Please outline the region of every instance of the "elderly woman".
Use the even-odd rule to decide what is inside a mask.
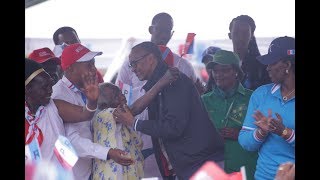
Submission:
[[[85,87],[83,90],[86,94],[88,98],[88,103],[85,107],[73,105],[67,102],[60,100],[55,100],[51,99],[53,80],[48,73],[44,70],[42,65],[30,59],[25,59],[25,145],[29,144],[34,140],[39,144],[42,157],[42,159],[54,162],[58,165],[60,164],[57,157],[54,154],[54,145],[59,135],[65,135],[65,131],[63,122],[79,122],[89,120],[93,117],[94,113],[93,109],[97,108],[97,101],[99,93],[98,85],[96,81],[88,76],[84,76]]]
[[[259,155],[255,175],[255,179],[274,179],[279,165],[286,162],[295,162],[295,38],[285,36],[277,38],[271,42],[268,50],[268,54],[258,57],[258,60],[263,64],[267,65],[267,70],[272,81],[272,84],[263,85],[254,91],[250,99],[248,109],[242,129],[239,135],[239,142],[242,146],[244,148],[250,151],[259,151]]]
[[[105,179],[121,179],[125,180],[136,179],[140,179],[144,177],[143,166],[144,159],[141,153],[142,145],[141,137],[134,131],[131,128],[115,122],[112,113],[114,109],[127,103],[126,99],[120,88],[110,83],[103,83],[99,85],[100,91],[100,95],[98,101],[98,107],[99,111],[92,121],[93,137],[94,142],[110,148],[107,161],[100,160],[95,158],[93,161],[93,166],[92,171],[94,180]]]
[[[247,174],[247,179],[253,179],[257,157],[257,152],[250,152],[243,149],[238,142],[238,135],[242,125],[252,91],[248,89],[245,89],[241,83],[243,77],[243,73],[240,67],[240,61],[238,55],[230,51],[220,50],[213,55],[213,60],[207,64],[207,68],[211,69],[211,75],[215,83],[214,84],[212,91],[202,95],[202,99],[211,119],[212,123],[219,129],[220,133],[224,139],[225,151],[225,164],[224,168],[227,173],[237,172],[240,171],[240,167],[245,166]]]

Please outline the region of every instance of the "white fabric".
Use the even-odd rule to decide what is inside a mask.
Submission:
[[[145,92],[143,88],[142,90],[143,85],[148,81],[140,81],[137,77],[131,70],[128,65],[129,65],[129,61],[127,57],[119,71],[116,82],[117,85],[119,80],[126,84],[128,84],[132,86],[133,87],[132,92],[132,102],[136,101],[139,98],[145,94]],[[195,82],[196,82],[196,75],[192,65],[187,60],[182,58],[178,55],[174,53],[173,52],[174,60],[174,66],[176,67],[182,72]],[[161,176],[154,154],[151,155],[145,159],[144,164],[144,172],[145,176],[143,177],[157,177],[161,178]],[[141,136],[143,143],[143,147],[142,149],[152,148],[153,147],[152,143],[151,136],[138,132]],[[142,113],[136,116],[134,116],[140,120],[148,120],[148,112],[146,108]]]
[[[102,54],[102,52],[93,52],[91,51],[87,53],[77,60],[76,62],[84,62],[92,60],[94,57]]]
[[[88,180],[91,173],[92,165],[92,158],[97,158],[102,160],[106,160],[109,148],[103,146],[99,144],[93,143],[93,136],[91,130],[91,121],[83,121],[85,122],[73,123],[64,123],[65,130],[66,132],[66,136],[70,141],[75,149],[79,157],[78,161],[73,168],[73,172],[76,180]],[[63,78],[56,83],[53,87],[53,91],[52,98],[55,99],[61,99],[73,104],[84,106],[85,104],[83,101],[80,93],[76,93],[71,89],[67,87],[72,87],[72,84],[64,75]]]
[[[187,60],[174,53],[173,52],[174,62],[174,67],[176,67],[182,72],[186,75],[195,83],[197,78],[196,74],[195,73],[194,69],[191,63]]]
[[[65,130],[63,125],[63,121],[59,115],[58,112],[57,108],[52,99],[51,99],[49,103],[49,104],[44,107],[45,111],[40,116],[40,118],[37,124],[38,126],[41,130],[43,134],[43,142],[40,148],[42,157],[45,160],[51,161],[61,167],[62,167],[60,163],[54,153],[54,149],[56,140],[58,139],[59,135],[65,136]]]

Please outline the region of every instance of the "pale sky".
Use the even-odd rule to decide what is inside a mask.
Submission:
[[[262,37],[295,36],[295,0],[48,0],[25,10],[25,38],[51,38],[55,30],[62,26],[70,26],[75,28],[80,38],[121,38],[132,37],[149,39],[148,27],[154,15],[160,12],[167,12],[173,17],[174,23],[174,32],[173,39],[185,39],[188,32],[195,32],[197,39],[227,39],[228,28],[231,20],[238,15],[245,14],[250,16],[255,20],[256,26],[255,37]]]

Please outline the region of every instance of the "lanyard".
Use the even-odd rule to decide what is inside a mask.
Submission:
[[[68,87],[70,89],[74,92],[76,93],[80,93],[82,99],[85,105],[86,103],[86,97],[84,93],[78,89],[75,85],[71,83]],[[66,85],[68,84],[64,82]]]

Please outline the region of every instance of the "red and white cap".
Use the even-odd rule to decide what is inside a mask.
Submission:
[[[60,59],[54,55],[54,54],[49,48],[45,47],[43,48],[37,49],[30,53],[28,57],[30,59],[35,61],[39,63],[43,63],[47,61],[52,59],[57,61],[60,65]]]
[[[70,45],[65,47],[62,53],[61,58],[61,66],[63,70],[66,70],[68,67],[77,62],[84,62],[92,60],[94,57],[102,54],[102,52],[95,52],[91,51],[87,48],[79,43],[75,43],[77,44],[72,44]]]

